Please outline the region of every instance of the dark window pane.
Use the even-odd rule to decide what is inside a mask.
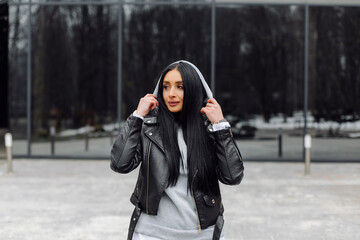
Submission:
[[[33,62],[32,71],[32,126],[33,140],[32,151],[33,155],[50,153],[49,139],[50,127],[54,126],[58,135],[56,153],[62,155],[72,155],[85,154],[84,147],[84,127],[88,126],[91,130],[93,138],[96,130],[99,136],[104,136],[107,124],[113,125],[116,120],[117,52],[117,9],[110,6],[82,6],[70,7],[48,6],[37,6],[34,10],[32,36],[32,58]],[[102,147],[104,155],[109,153],[111,146],[108,139],[106,147]],[[65,141],[73,138],[82,139],[71,143]],[[93,152],[89,151],[87,154],[94,156]],[[48,143],[37,143],[42,140]],[[100,143],[96,146],[101,147]]]
[[[303,34],[304,30],[303,19],[303,8],[294,6],[247,6],[235,7],[217,7],[216,38],[216,96],[223,107],[223,111],[234,127],[234,134],[241,138],[248,138],[253,139],[240,143],[245,158],[257,158],[272,159],[278,157],[278,128],[282,127],[284,158],[289,159],[293,158],[302,159],[302,144],[301,127],[303,103]]]
[[[10,6],[9,9],[9,73],[9,106],[10,128],[12,132],[14,140],[14,154],[26,154],[26,148],[27,106],[26,108],[27,100],[27,53],[28,43],[27,34],[28,26],[27,22],[28,18],[28,8],[24,6]]]
[[[313,7],[310,12],[311,27],[310,44],[310,66],[309,98],[310,110],[314,120],[310,126],[311,134],[315,137],[313,141],[313,158],[329,160],[359,159],[360,153],[360,137],[359,133],[360,129],[360,19],[360,7]]]

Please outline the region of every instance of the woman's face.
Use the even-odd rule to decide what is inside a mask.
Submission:
[[[165,103],[169,111],[174,113],[182,111],[183,105],[184,91],[182,78],[180,72],[176,69],[174,69],[168,72],[167,72],[164,78],[163,83],[163,92],[162,92]]]

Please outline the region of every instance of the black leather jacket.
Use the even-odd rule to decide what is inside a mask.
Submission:
[[[144,120],[131,115],[121,129],[118,137],[113,146],[111,153],[111,169],[120,173],[127,173],[133,170],[141,163],[138,178],[135,189],[130,200],[136,207],[133,214],[129,230],[129,238],[130,240],[139,216],[142,211],[151,215],[156,215],[157,213],[160,200],[167,185],[167,180],[169,174],[164,152],[164,146],[161,139],[158,128],[157,117],[145,117]],[[244,169],[241,154],[233,138],[230,128],[210,133],[215,142],[215,157],[217,161],[217,174],[218,178],[222,183],[230,185],[239,184],[243,177],[243,171]],[[196,184],[193,184],[190,190],[195,202],[199,223],[199,231],[215,224],[218,225],[218,216],[222,215],[222,211],[221,195],[209,196],[196,189]],[[191,183],[196,182],[196,170]],[[222,223],[219,229],[221,233]],[[220,235],[219,231],[216,235]],[[219,239],[217,237],[212,239]]]

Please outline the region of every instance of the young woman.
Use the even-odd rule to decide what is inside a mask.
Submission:
[[[243,177],[243,164],[241,155],[232,135],[229,123],[224,119],[221,108],[214,98],[200,71],[192,63],[181,60],[171,64],[163,71],[153,94],[148,94],[140,99],[137,109],[130,116],[122,128],[111,152],[111,168],[115,171],[121,173],[128,173],[141,164],[135,189],[131,197],[131,202],[136,206],[131,218],[128,236],[128,240],[136,239],[155,240],[198,240],[223,239],[223,209],[219,186],[219,181],[225,184],[235,185],[240,183]]]

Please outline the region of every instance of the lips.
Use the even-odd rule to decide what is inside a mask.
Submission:
[[[181,102],[177,101],[170,101],[168,102],[169,106],[173,107],[179,104]]]

